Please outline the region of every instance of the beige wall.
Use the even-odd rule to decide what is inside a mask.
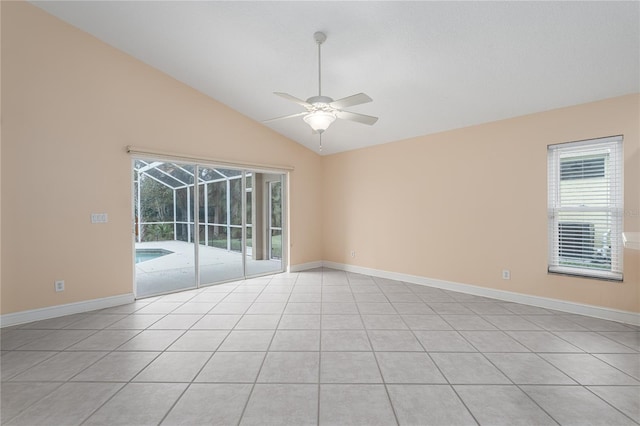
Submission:
[[[640,95],[631,95],[593,103],[505,120],[334,155],[323,158],[323,207],[324,260],[581,303],[638,312],[640,303],[640,251],[625,250],[623,284],[547,274],[547,145],[558,143],[620,134],[624,134],[625,174],[625,231],[640,230]],[[501,269],[511,269],[512,280],[501,280]],[[355,250],[357,256],[351,259],[350,250]]]
[[[1,314],[132,292],[132,271],[130,159],[123,149],[128,145],[233,161],[296,166],[290,182],[291,265],[323,260],[631,311],[639,311],[640,252],[625,251],[625,282],[615,283],[546,274],[546,144],[619,134],[625,135],[625,231],[640,231],[640,188],[639,95],[629,96],[512,119],[320,158],[312,152],[26,3],[1,2],[2,44],[1,266]],[[109,224],[90,225],[91,212],[108,212]],[[60,294],[53,291],[53,280],[64,279],[68,290]],[[512,271],[512,280],[502,281],[500,274],[505,267]]]
[[[2,265],[2,314],[132,292],[131,185],[131,162],[123,147],[130,144],[142,147],[231,161],[295,166],[290,178],[292,265],[321,260],[320,207],[321,159],[318,155],[236,112],[26,3],[2,2]],[[107,212],[109,224],[90,224],[91,212]],[[65,279],[66,292],[54,293],[53,284],[56,279]]]

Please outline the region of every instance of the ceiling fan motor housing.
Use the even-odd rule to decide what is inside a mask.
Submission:
[[[315,106],[321,106],[316,104],[329,104],[334,101],[333,100],[332,98],[325,96],[314,96],[307,99],[306,102]]]

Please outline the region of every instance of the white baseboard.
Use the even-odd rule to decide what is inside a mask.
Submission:
[[[537,296],[523,294],[465,284],[413,275],[374,269],[327,261],[315,261],[290,266],[290,272],[297,272],[324,267],[383,278],[459,292],[506,301],[525,304],[570,313],[588,316],[640,326],[640,314],[631,312]],[[0,315],[0,327],[4,327],[100,309],[126,304],[134,301],[133,293],[126,294],[25,311]]]
[[[301,264],[291,265],[289,268],[289,272],[298,272],[313,269],[320,268],[324,266],[324,262],[322,261],[312,261],[314,262],[310,262]]]
[[[135,299],[133,293],[129,293],[121,295],[113,296],[103,298],[77,302],[66,304],[0,315],[0,328],[36,321],[96,310],[132,303]]]
[[[569,313],[582,315],[640,326],[640,314],[632,312],[613,309],[543,297],[523,294],[483,287],[429,278],[407,274],[386,271],[333,262],[323,261],[323,266],[329,268],[394,280],[433,287],[506,301],[530,305]]]

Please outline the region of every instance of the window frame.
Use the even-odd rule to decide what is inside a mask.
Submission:
[[[614,281],[623,281],[623,257],[624,251],[622,237],[624,215],[623,166],[623,136],[615,136],[558,144],[548,145],[548,261],[548,273],[576,276]],[[581,260],[561,257],[562,247],[572,243],[570,238],[580,241],[582,235],[561,237],[561,228],[570,222],[560,220],[560,216],[567,213],[582,214],[604,214],[606,226],[609,242],[609,269],[603,269],[593,260],[591,268],[586,256]],[[604,176],[587,176],[580,178],[563,179],[562,162],[577,161],[580,157],[595,158],[604,157]],[[576,197],[562,197],[562,183],[567,181],[579,184],[589,189],[591,197],[584,198]],[[588,179],[605,179],[604,184],[600,182],[579,182]],[[601,196],[603,188],[607,190],[607,196]],[[595,200],[591,205],[589,199]],[[586,192],[582,189],[578,192]]]

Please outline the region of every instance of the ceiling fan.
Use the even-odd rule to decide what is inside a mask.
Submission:
[[[361,93],[349,96],[335,101],[331,98],[326,96],[322,96],[321,75],[321,46],[327,37],[323,32],[315,32],[314,37],[318,47],[318,95],[310,97],[305,101],[288,94],[280,92],[274,92],[274,94],[304,107],[306,111],[262,121],[265,123],[285,119],[302,116],[304,121],[310,126],[313,132],[321,134],[338,118],[353,121],[364,124],[372,125],[379,119],[376,117],[345,111],[342,108],[358,105],[373,101],[368,95]]]

